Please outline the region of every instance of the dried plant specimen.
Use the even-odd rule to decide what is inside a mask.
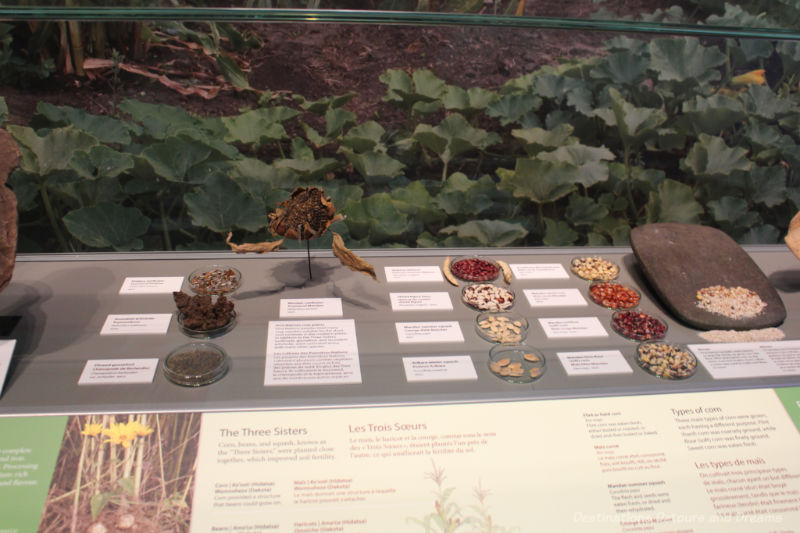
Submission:
[[[235,253],[266,253],[278,250],[283,243],[285,238],[306,241],[323,235],[333,223],[343,220],[343,215],[337,214],[333,203],[330,198],[324,196],[324,191],[317,187],[300,188],[295,189],[288,199],[280,203],[276,210],[268,215],[270,233],[283,238],[277,241],[269,242],[236,244],[231,241],[232,233],[227,234],[226,242]],[[373,266],[346,248],[340,235],[333,231],[333,252],[343,265],[377,279]]]
[[[296,188],[290,198],[280,203],[277,209],[268,215],[270,221],[269,226],[270,232],[276,235],[296,240],[308,240],[321,236],[333,223],[343,219],[343,215],[337,215],[333,204],[329,197],[325,197],[322,189],[316,187]]]

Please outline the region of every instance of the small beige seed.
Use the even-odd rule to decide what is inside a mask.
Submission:
[[[525,353],[524,355],[524,359],[530,362],[538,362],[539,358],[536,354],[532,353]]]
[[[511,361],[511,359],[509,358],[504,358],[497,361],[498,362],[496,363],[502,367],[508,366]]]

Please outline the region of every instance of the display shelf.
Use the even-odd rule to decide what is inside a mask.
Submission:
[[[260,257],[226,253],[182,253],[19,256],[12,282],[0,296],[0,315],[11,328],[6,338],[16,339],[15,352],[0,402],[0,415],[119,412],[222,411],[485,402],[630,395],[791,386],[800,385],[800,375],[747,378],[715,379],[702,364],[691,378],[678,381],[661,380],[644,372],[634,360],[637,343],[618,336],[609,325],[613,311],[591,303],[586,295],[588,282],[568,273],[569,260],[577,255],[575,248],[459,250],[448,249],[370,250],[358,252],[376,267],[379,282],[340,266],[330,252],[317,251],[312,254],[312,280],[308,279],[305,252],[283,251]],[[220,262],[235,267],[242,272],[242,285],[232,297],[237,309],[236,329],[212,341],[224,349],[231,361],[227,376],[209,387],[182,388],[166,380],[160,368],[167,354],[190,339],[180,332],[173,316],[166,335],[99,335],[108,314],[175,313],[172,294],[119,294],[126,277],[184,277],[183,290],[189,290],[185,277],[199,266]],[[496,378],[487,367],[491,343],[478,336],[474,325],[477,312],[460,303],[461,288],[442,281],[405,283],[387,282],[384,267],[441,266],[445,257],[476,253],[512,264],[560,264],[568,275],[560,279],[513,279],[510,285],[520,298],[513,309],[531,322],[526,341],[545,355],[549,371],[533,384],[511,384]],[[268,322],[280,320],[281,298],[340,298],[343,312],[337,318],[354,320],[362,383],[264,386]],[[781,328],[788,341],[797,339],[800,323],[800,263],[784,246],[757,246],[746,249],[778,291],[789,313]],[[641,309],[667,318],[669,328],[667,340],[684,345],[705,343],[698,331],[682,324],[656,301],[629,248],[581,249],[582,254],[599,254],[621,265],[619,281],[642,292]],[[159,366],[152,383],[119,385],[77,385],[87,360],[159,358]],[[477,380],[407,382],[402,358],[468,355],[475,368]],[[632,370],[628,373],[597,375],[567,375],[557,353],[618,349]],[[465,342],[399,344],[395,323],[412,321],[457,321]],[[596,337],[548,338],[538,318],[596,317],[608,335]],[[393,311],[389,300],[392,292],[447,292],[453,310]],[[527,289],[556,289],[577,289],[586,298],[586,305],[562,307],[532,307],[524,295]]]

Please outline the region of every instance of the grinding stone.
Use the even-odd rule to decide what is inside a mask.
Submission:
[[[631,243],[633,251],[645,276],[664,305],[680,320],[698,329],[730,329],[739,330],[756,329],[780,325],[786,319],[786,310],[780,297],[765,275],[746,252],[724,232],[707,226],[673,223],[657,223],[634,228],[631,233]],[[767,306],[760,315],[751,318],[733,319],[709,312],[697,307],[696,292],[712,285],[739,286],[755,291]]]

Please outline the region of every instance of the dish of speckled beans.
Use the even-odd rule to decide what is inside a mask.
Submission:
[[[658,377],[666,379],[685,379],[694,374],[697,366],[697,359],[689,350],[678,345],[659,341],[648,341],[640,344],[637,349],[637,363],[646,371]]]
[[[466,286],[462,291],[462,298],[463,302],[477,310],[486,311],[504,311],[510,309],[514,304],[515,296],[513,291],[493,284],[481,283]]]
[[[573,258],[570,263],[571,270],[580,278],[591,281],[597,280],[602,281],[610,281],[616,279],[619,274],[619,266],[609,260],[596,256],[585,256]]]

